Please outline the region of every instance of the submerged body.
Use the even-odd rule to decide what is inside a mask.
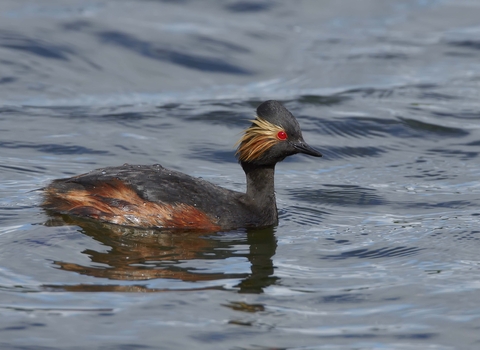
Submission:
[[[149,228],[153,227],[166,228],[198,229],[211,231],[247,227],[261,227],[273,225],[278,222],[278,217],[274,189],[274,172],[275,164],[291,154],[304,153],[315,156],[322,156],[319,152],[311,148],[304,142],[297,121],[290,112],[277,101],[266,101],[257,108],[257,117],[246,131],[240,142],[237,155],[247,178],[247,192],[243,193],[222,188],[204,180],[164,168],[159,165],[146,166],[140,165],[126,165],[95,170],[89,173],[65,179],[54,180],[45,190],[44,208],[60,213],[90,218],[121,225]]]
[[[274,195],[268,199],[271,203],[265,206],[265,201],[260,201],[262,206],[257,205],[256,199],[244,193],[228,190],[201,179],[195,178],[185,174],[167,169],[159,165],[146,166],[124,164],[123,166],[100,169],[72,178],[55,180],[46,190],[46,201],[44,206],[60,212],[83,217],[88,217],[116,224],[139,227],[189,228],[196,229],[215,230],[242,227],[254,227],[267,226],[277,222],[277,213]]]

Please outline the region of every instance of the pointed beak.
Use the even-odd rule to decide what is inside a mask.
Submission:
[[[310,146],[304,141],[302,140],[300,140],[293,143],[293,147],[300,153],[302,153],[313,156],[318,157],[322,157],[322,155],[321,153]]]

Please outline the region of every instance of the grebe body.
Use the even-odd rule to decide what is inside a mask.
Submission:
[[[303,138],[297,121],[291,113],[277,101],[266,101],[257,108],[257,116],[240,140],[236,155],[246,175],[247,183],[247,192],[243,193],[222,188],[207,181],[164,168],[160,165],[127,165],[98,169],[85,174],[63,179],[57,179],[44,189],[45,195],[44,208],[59,213],[94,219],[115,224],[146,228],[169,228],[194,229],[214,231],[246,227],[263,227],[278,224],[278,218],[274,187],[274,165],[288,156],[299,153],[320,157],[320,153],[306,144]]]

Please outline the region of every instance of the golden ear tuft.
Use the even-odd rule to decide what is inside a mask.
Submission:
[[[286,139],[283,135],[287,135],[282,127],[269,122],[259,117],[258,117],[250,122],[254,124],[246,129],[241,139],[237,142],[238,148],[235,154],[240,161],[248,162],[257,159],[275,144]],[[280,139],[278,135],[282,135]]]

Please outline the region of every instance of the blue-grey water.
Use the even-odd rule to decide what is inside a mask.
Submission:
[[[480,2],[473,0],[211,1],[1,0],[0,13],[0,349],[439,349],[480,349]],[[158,163],[236,190],[244,190],[244,176],[234,157],[235,144],[259,103],[270,98],[280,100],[297,116],[307,141],[325,155],[320,159],[297,155],[277,165],[276,188],[281,223],[273,229],[224,232],[207,234],[137,231],[64,217],[51,217],[39,207],[42,197],[37,190],[55,178],[69,176],[105,166]]]

